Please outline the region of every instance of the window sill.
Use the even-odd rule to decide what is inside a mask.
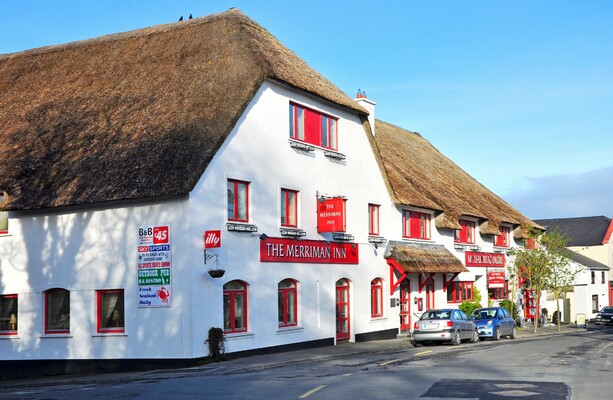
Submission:
[[[229,231],[239,232],[254,233],[258,231],[257,225],[252,225],[252,224],[236,222],[227,222],[226,224],[228,232]]]
[[[127,333],[123,332],[111,332],[107,333],[98,333],[92,334],[92,337],[121,337],[128,336]]]
[[[39,338],[43,339],[56,338],[71,338],[74,336],[70,334],[60,333],[62,334],[44,334],[39,336]]]
[[[384,316],[379,316],[381,317],[371,317],[371,322],[375,323],[382,322],[388,321],[387,320],[388,318]]]
[[[226,341],[230,341],[244,339],[252,338],[255,336],[254,333],[250,332],[246,332],[228,333],[224,332],[224,336],[226,340]]]
[[[306,236],[306,232],[303,230],[299,228],[293,227],[280,227],[279,229],[281,236],[288,237],[302,237]]]
[[[287,327],[279,327],[279,328],[276,333],[278,334],[276,335],[283,334],[289,334],[303,332],[304,330],[304,328],[303,327],[295,326],[289,326]]]
[[[434,240],[430,239],[423,239],[415,238],[403,237],[402,239],[403,241],[419,243],[435,243]]]
[[[13,335],[0,335],[0,340],[7,339],[20,339],[19,335],[15,335],[17,334]]]

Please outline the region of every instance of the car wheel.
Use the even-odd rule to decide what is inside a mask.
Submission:
[[[422,345],[422,343],[418,342],[413,340],[412,343],[413,346],[416,347],[421,347]]]
[[[499,341],[501,337],[501,334],[500,327],[497,327],[495,331],[494,338],[494,340]]]
[[[477,343],[479,340],[479,336],[478,331],[474,330],[472,336],[470,340],[471,343]]]
[[[455,346],[460,345],[461,341],[461,337],[459,332],[457,331],[455,331],[454,335],[451,341],[451,344]]]
[[[510,335],[509,334],[510,339],[516,339],[517,337],[517,331],[515,327],[514,326]]]

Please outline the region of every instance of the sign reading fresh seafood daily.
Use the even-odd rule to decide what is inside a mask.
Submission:
[[[170,229],[170,225],[161,225],[159,226],[143,226],[138,228],[138,259],[137,263],[138,267],[138,307],[171,307],[171,250]]]

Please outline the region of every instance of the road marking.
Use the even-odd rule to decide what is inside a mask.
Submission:
[[[308,397],[318,391],[326,387],[326,385],[322,385],[309,391],[300,396],[299,399],[304,399]]]
[[[434,352],[431,350],[426,351],[420,352],[415,354],[415,356],[418,356]]]
[[[395,360],[391,360],[380,364],[380,366],[384,366],[389,364],[402,360],[400,359],[393,359]]]

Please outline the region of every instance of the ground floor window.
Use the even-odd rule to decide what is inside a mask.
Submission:
[[[488,293],[489,299],[498,300],[508,299],[508,281],[505,281],[504,286],[505,287],[499,288],[490,288],[488,289]]]
[[[125,332],[124,294],[124,289],[114,289],[112,290],[100,290],[96,291],[97,303],[97,333],[121,333]]]
[[[598,295],[592,295],[592,311],[593,313],[597,313],[599,312]]]
[[[54,334],[69,333],[70,329],[70,291],[63,289],[50,289],[44,292],[45,325],[45,333],[50,334]]]
[[[297,284],[295,280],[289,279],[285,279],[279,283],[278,288],[278,326],[282,327],[297,326]]]
[[[228,333],[247,332],[247,284],[241,281],[235,280],[225,284],[223,288],[224,327],[224,332]]]
[[[375,278],[371,283],[371,317],[374,318],[383,317],[383,281],[379,278]]]
[[[447,301],[450,303],[458,303],[466,301],[474,301],[473,286],[474,282],[461,282],[455,281],[450,284],[447,290]]]
[[[0,295],[0,335],[17,335],[18,327],[18,297],[15,293],[10,295]]]

